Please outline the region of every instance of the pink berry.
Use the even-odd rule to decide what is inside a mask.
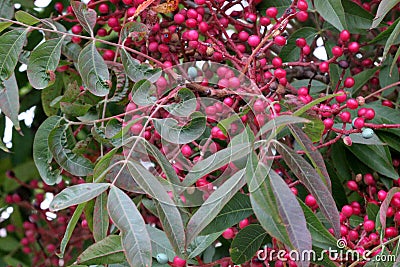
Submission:
[[[224,102],[224,104],[230,107],[233,105],[234,101],[231,97],[226,97],[223,102]]]
[[[308,3],[306,1],[300,0],[299,2],[298,0],[297,7],[298,9],[302,11],[307,11],[308,7]]]
[[[248,40],[249,36],[249,35],[246,31],[242,31],[238,33],[238,36],[239,40],[243,41],[244,42]]]
[[[364,227],[365,231],[370,232],[374,230],[375,228],[375,222],[371,220],[368,220],[364,222]]]
[[[346,88],[350,88],[354,86],[355,82],[355,81],[353,77],[347,77],[344,82],[344,85]]]
[[[346,217],[351,217],[353,214],[353,209],[350,205],[346,205],[342,207],[341,213]]]
[[[353,53],[357,53],[358,52],[360,47],[358,43],[356,42],[351,42],[348,46],[348,50]]]
[[[304,11],[300,11],[296,14],[296,18],[301,22],[304,22],[308,20],[309,14],[308,16],[308,12]]]
[[[349,31],[348,30],[344,30],[340,33],[339,37],[342,42],[346,42],[350,40],[350,36],[351,36]]]
[[[323,121],[325,128],[325,130],[329,130],[333,127],[334,123],[333,119],[331,118],[327,118]]]
[[[274,76],[279,79],[282,78],[286,77],[286,71],[283,69],[279,68],[274,71]]]
[[[62,12],[64,8],[63,4],[60,2],[56,2],[58,3],[55,3],[54,7],[55,9],[58,13],[62,13]]]
[[[235,234],[232,228],[229,228],[225,230],[222,234],[222,236],[226,239],[232,239],[235,235]]]
[[[286,43],[286,38],[282,36],[278,35],[280,36],[276,36],[274,39],[274,43],[279,46],[284,46]]]
[[[365,119],[370,120],[371,120],[375,117],[375,113],[374,109],[370,108],[368,108],[365,113],[364,115]]]
[[[380,201],[384,201],[386,199],[387,193],[387,192],[383,190],[379,190],[377,194],[377,196]]]
[[[243,220],[239,222],[239,227],[242,229],[249,225],[249,221],[246,217],[246,219],[243,219]]]
[[[193,154],[193,152],[190,146],[186,144],[183,147],[182,145],[181,151],[183,155],[184,156],[188,158]]]
[[[271,7],[266,10],[266,15],[269,17],[274,18],[278,15],[278,11],[276,7]]]
[[[309,92],[308,88],[306,87],[300,87],[297,92],[298,95],[301,96],[307,96]]]
[[[355,181],[351,180],[347,182],[347,186],[349,190],[353,191],[357,191],[358,189],[358,185]]]
[[[332,49],[332,53],[335,57],[339,57],[343,55],[343,50],[342,48],[338,46],[334,46]]]
[[[272,61],[272,65],[276,68],[278,68],[282,66],[282,59],[279,57],[274,57]]]
[[[375,180],[372,174],[368,173],[364,175],[364,183],[367,185],[375,185]]]
[[[364,127],[364,118],[362,118],[358,117],[354,119],[353,124],[353,125],[356,129],[360,129]]]
[[[353,99],[348,99],[346,103],[346,104],[349,109],[353,109],[353,110],[358,108],[358,104],[357,100],[352,98]]]
[[[173,266],[176,267],[185,267],[186,265],[186,260],[183,259],[177,256],[175,256],[173,260]]]
[[[260,38],[256,35],[252,35],[250,36],[249,36],[247,41],[250,46],[254,47],[258,46],[260,42]]]
[[[297,46],[301,48],[305,47],[307,44],[306,39],[304,38],[299,38],[297,39],[296,40],[296,46]]]
[[[307,195],[305,199],[305,204],[310,207],[314,207],[317,203],[316,199],[311,195]]]
[[[323,73],[327,73],[329,70],[329,63],[327,62],[322,62],[319,66],[319,70]]]
[[[104,4],[100,4],[99,7],[99,12],[103,14],[107,14],[109,11],[109,7],[108,5],[103,3]]]
[[[181,24],[185,22],[185,16],[179,13],[178,13],[174,15],[174,22],[178,24]]]
[[[119,21],[118,19],[114,17],[110,17],[107,22],[107,23],[111,28],[118,27],[120,26]]]

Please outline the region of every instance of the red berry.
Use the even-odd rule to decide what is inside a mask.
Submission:
[[[384,201],[387,195],[387,192],[383,190],[379,190],[381,191],[378,191],[377,196],[380,201]]]
[[[382,105],[388,107],[393,108],[393,103],[389,100],[382,100]]]
[[[346,123],[350,122],[351,116],[350,112],[346,111],[345,111],[339,114],[340,119],[341,117],[342,122]]]
[[[322,62],[319,66],[319,70],[323,73],[327,73],[329,70],[329,63],[327,62]]]
[[[272,65],[276,68],[278,68],[282,66],[282,59],[279,57],[274,57],[272,61]]]
[[[18,195],[20,194],[14,193],[12,196],[12,201],[15,203],[17,203],[21,201],[22,200],[20,196]]]
[[[174,22],[178,24],[181,24],[185,22],[185,16],[179,13],[178,13],[174,15]]]
[[[239,222],[239,227],[242,229],[249,225],[249,221],[246,217],[246,219],[243,219],[243,220]]]
[[[349,31],[348,30],[344,30],[340,33],[339,37],[342,42],[346,42],[350,40],[350,36],[351,36]]]
[[[104,4],[100,4],[99,7],[99,12],[103,14],[107,14],[109,11],[109,7],[108,5],[103,3]]]
[[[262,26],[268,26],[271,22],[269,18],[267,17],[261,17],[259,21]]]
[[[325,128],[325,130],[329,130],[333,127],[334,123],[333,119],[331,118],[327,118],[323,121]]]
[[[276,69],[274,72],[274,76],[279,79],[282,78],[286,77],[286,71],[280,68]]]
[[[347,182],[347,186],[349,190],[353,191],[357,191],[358,189],[358,185],[355,181],[351,180]]]
[[[350,88],[354,86],[355,82],[355,81],[353,77],[347,77],[344,82],[344,85],[346,88]]]
[[[62,13],[62,12],[64,8],[63,4],[60,2],[56,2],[58,3],[55,3],[54,7],[55,9],[58,13]]]
[[[186,144],[182,146],[181,151],[183,155],[184,156],[188,158],[193,154],[193,152],[190,146]]]
[[[302,53],[305,55],[309,55],[311,53],[311,49],[310,46],[307,45],[302,48]]]
[[[29,248],[31,247],[23,247],[22,251],[24,252],[22,253],[29,254],[33,251]]]
[[[308,16],[308,12],[304,11],[299,11],[296,15],[297,20],[301,21],[299,22],[304,22],[308,20],[309,14]]]
[[[397,211],[394,216],[394,220],[396,224],[400,224],[400,211]]]
[[[134,1],[132,0],[122,0],[123,3],[127,5],[132,5]]]
[[[242,31],[238,33],[238,36],[239,40],[243,41],[244,42],[248,40],[249,36],[249,35],[246,31]]]
[[[103,37],[108,35],[107,30],[103,28],[99,28],[101,29],[98,29],[97,34],[98,36]]]
[[[350,205],[346,205],[342,207],[341,213],[346,217],[347,217],[347,218],[352,216],[353,214],[353,209]]]
[[[365,174],[363,179],[365,184],[368,185],[375,185],[375,180],[372,174],[368,173],[366,174]]]
[[[188,18],[197,19],[198,14],[196,10],[194,9],[189,9],[186,13],[186,15]]]
[[[114,17],[110,17],[107,22],[107,23],[111,28],[118,27],[120,26],[119,21],[118,19]]]
[[[203,21],[201,22],[200,22],[198,27],[200,32],[202,33],[206,33],[208,31],[209,27],[207,23]]]
[[[296,40],[296,46],[297,46],[301,48],[305,47],[307,44],[306,39],[304,38],[299,38],[297,39]]]
[[[106,50],[103,54],[103,59],[107,61],[111,61],[114,60],[115,54],[116,53],[112,50]]]
[[[370,108],[368,108],[365,113],[364,115],[365,119],[370,120],[371,120],[375,117],[375,113],[374,109]]]
[[[343,225],[341,225],[340,228],[340,232],[341,236],[347,236],[348,232],[348,230],[347,226]]]
[[[249,36],[247,41],[250,46],[254,47],[258,46],[260,42],[260,38],[256,35],[252,35],[250,36]]]
[[[353,242],[357,240],[359,237],[359,235],[357,231],[353,230],[351,230],[350,232],[349,230],[348,239],[349,237],[350,241],[354,241]]]
[[[358,117],[353,120],[353,125],[356,129],[360,129],[364,127],[364,118],[362,118]]]
[[[235,234],[232,228],[229,228],[225,230],[222,234],[222,236],[226,239],[232,239],[235,235]]]
[[[233,98],[229,97],[226,97],[223,101],[224,104],[230,107],[232,106],[234,102]]]
[[[398,234],[398,230],[394,227],[389,227],[385,229],[385,237],[388,238],[396,237]]]
[[[358,108],[358,101],[356,99],[350,98],[352,99],[348,99],[346,103],[346,104],[349,109],[353,109],[353,110]]]
[[[367,108],[361,108],[357,111],[357,115],[360,117],[363,117],[365,114],[367,110]]]
[[[81,226],[84,228],[88,228],[88,223],[86,219],[84,219],[83,221],[82,219]]]
[[[276,7],[271,7],[266,10],[266,15],[269,17],[274,18],[278,15],[278,11]]]
[[[339,57],[343,55],[343,50],[342,48],[338,46],[334,46],[332,49],[332,53],[335,57]]]
[[[301,96],[307,96],[309,92],[307,87],[300,87],[297,92],[298,95]]]
[[[311,195],[307,195],[305,199],[305,204],[310,207],[314,207],[317,203],[316,199]]]
[[[364,227],[365,231],[370,232],[374,230],[375,228],[375,222],[371,220],[368,220],[364,222]]]
[[[286,44],[286,40],[285,37],[278,35],[280,36],[276,36],[274,39],[274,43],[279,46],[284,46]]]
[[[160,44],[158,47],[158,51],[162,54],[168,53],[169,52],[169,48],[168,45],[164,44]]]
[[[81,33],[83,29],[81,25],[79,24],[77,24],[73,26],[72,27],[71,29],[72,33],[76,34],[80,34]]]
[[[197,31],[195,30],[189,30],[187,33],[187,37],[189,41],[197,41],[199,37],[199,35]]]
[[[298,9],[302,11],[307,11],[308,7],[308,3],[306,1],[300,0],[299,2],[298,0],[297,7]]]
[[[348,46],[348,50],[353,53],[357,53],[359,51],[359,47],[360,48],[358,43],[356,42],[351,42]]]
[[[185,267],[186,265],[186,260],[183,259],[177,256],[175,256],[173,260],[173,266],[176,267]]]
[[[335,98],[338,103],[342,103],[342,102],[346,101],[347,97],[346,93],[342,90],[341,90],[336,93],[341,95],[335,97]]]

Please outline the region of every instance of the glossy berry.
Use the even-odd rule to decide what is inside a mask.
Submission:
[[[189,158],[193,153],[193,152],[190,146],[186,144],[182,146],[181,151],[184,157],[185,156],[187,158]]]
[[[260,42],[260,38],[256,35],[252,35],[250,36],[249,36],[247,41],[250,46],[254,47],[258,46]]]
[[[296,46],[299,46],[297,47],[302,48],[306,46],[307,44],[306,39],[304,38],[300,38],[296,39]]]
[[[298,95],[301,96],[307,96],[309,92],[308,88],[306,87],[300,87],[297,92]]]
[[[286,40],[285,37],[278,35],[280,36],[276,36],[274,39],[274,43],[279,46],[284,46],[286,44]]]
[[[156,256],[156,259],[158,263],[163,264],[167,264],[169,261],[168,256],[166,254],[162,253],[158,253]]]
[[[356,117],[358,118],[354,118],[352,122],[352,126],[357,129],[359,129],[363,128],[365,123],[364,118]]]
[[[370,120],[372,120],[375,116],[375,110],[371,108],[368,108],[365,113],[364,115],[365,119]]]
[[[348,99],[346,103],[346,104],[349,109],[353,109],[353,110],[358,108],[358,101],[356,99],[350,98],[352,99]]]
[[[286,71],[280,68],[276,69],[274,72],[274,76],[279,79],[282,78],[286,77]]]
[[[355,81],[353,77],[347,77],[344,82],[344,85],[346,88],[350,88],[354,86],[355,82]]]
[[[308,7],[308,3],[306,1],[300,0],[299,2],[298,0],[297,7],[298,9],[302,11],[307,11]]]
[[[62,12],[64,8],[63,4],[60,2],[56,2],[58,3],[55,3],[54,7],[55,9],[58,13],[62,13]]]
[[[373,175],[369,173],[368,173],[364,175],[363,179],[365,184],[370,185],[375,185],[375,181]]]
[[[232,228],[229,228],[225,230],[222,234],[222,236],[226,239],[232,239],[235,235],[235,234]]]
[[[333,127],[334,123],[333,119],[331,118],[327,118],[323,121],[325,128],[325,130],[329,130]]]
[[[83,29],[81,25],[77,24],[73,26],[72,27],[71,29],[72,33],[76,34],[80,34],[81,33]]]
[[[329,70],[329,63],[325,62],[322,62],[319,66],[319,70],[323,73],[327,73]]]
[[[360,48],[358,43],[356,42],[351,42],[350,44],[349,42],[348,49],[349,51],[353,53],[357,53],[359,51],[359,47]]]
[[[398,234],[398,230],[394,227],[389,227],[385,229],[385,237],[388,238],[392,238],[397,236]]]
[[[343,50],[342,48],[338,46],[334,46],[332,49],[332,53],[335,57],[339,57],[343,55]]]
[[[347,182],[347,186],[349,190],[353,191],[357,191],[358,189],[358,185],[355,181],[351,180]]]
[[[250,224],[248,219],[246,218],[247,219],[243,219],[243,220],[239,222],[239,227],[242,229],[249,225]]]
[[[311,195],[307,195],[305,199],[305,204],[310,207],[314,207],[317,203],[316,199]]]
[[[185,22],[185,16],[179,13],[178,13],[174,15],[174,22],[178,24],[181,24]]]
[[[112,28],[117,27],[119,27],[120,26],[119,21],[118,19],[114,17],[110,17],[107,22],[108,26]]]
[[[339,37],[342,42],[346,42],[350,40],[350,36],[351,36],[350,32],[348,30],[344,30],[340,33]]]
[[[269,17],[274,18],[278,15],[278,11],[276,7],[271,7],[266,10],[266,15]]]
[[[304,22],[308,20],[309,14],[308,16],[308,12],[304,11],[299,11],[296,15],[297,20],[301,21],[299,22]]]
[[[112,50],[106,50],[103,54],[103,59],[107,61],[111,61],[114,60],[115,54],[116,53]]]
[[[384,201],[386,199],[387,193],[387,192],[383,190],[379,190],[377,194],[377,196],[380,201]]]
[[[183,259],[177,256],[175,256],[173,260],[173,266],[176,267],[185,267],[186,265],[186,260]]]
[[[353,214],[353,209],[350,205],[346,205],[342,207],[341,213],[346,217],[347,217],[347,218],[352,216]]]
[[[106,4],[100,4],[98,10],[99,8],[99,12],[103,14],[107,14],[109,11],[109,6]]]

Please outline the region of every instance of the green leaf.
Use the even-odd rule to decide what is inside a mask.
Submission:
[[[250,198],[244,194],[238,193],[233,196],[231,200],[224,206],[220,212],[204,229],[201,233],[205,235],[222,231],[226,230],[227,228],[237,224],[237,223],[253,214],[253,211],[251,205]]]
[[[181,215],[176,205],[157,178],[139,163],[130,160],[128,163],[129,170],[133,178],[142,189],[156,200],[156,206],[159,218],[168,237],[176,253],[180,256],[185,249],[185,231]]]
[[[107,194],[108,193],[104,192],[103,193],[99,195],[96,199],[94,207],[93,216],[93,236],[96,242],[100,242],[99,241],[104,239],[107,235],[109,226],[109,221],[107,209]]]
[[[53,100],[61,95],[63,88],[63,81],[59,76],[59,78],[55,80],[55,82],[41,91],[41,100],[43,109],[46,115],[50,117],[50,116],[57,115],[58,113],[59,108],[57,107],[52,106],[51,104]]]
[[[20,127],[18,116],[19,111],[20,107],[19,98],[19,91],[16,79],[14,74],[9,78],[0,83],[0,108],[2,112],[9,118],[10,118],[16,130],[19,131]]]
[[[311,83],[311,87],[309,93],[310,95],[314,95],[320,92],[325,91],[326,91],[327,87],[327,84],[324,83],[317,80],[312,80]],[[304,87],[308,87],[308,85],[310,81],[309,79],[304,79],[300,80],[295,80],[290,84],[294,87],[297,88]]]
[[[284,127],[291,124],[302,123],[307,123],[311,122],[307,119],[295,116],[287,115],[283,115],[275,118],[269,121],[268,122],[267,124],[263,125],[257,134],[257,138],[258,137],[264,134],[277,128],[281,128],[278,131],[273,134],[270,135],[268,139],[270,140],[271,139],[275,137],[283,128]]]
[[[14,23],[10,22],[0,22],[0,32],[1,32],[6,29]]]
[[[321,178],[325,183],[331,192],[331,183],[330,179],[329,174],[326,167],[325,162],[320,152],[317,150],[315,148],[312,141],[308,137],[300,128],[294,125],[290,125],[289,128],[292,134],[296,140],[305,152],[311,163]]]
[[[104,264],[123,263],[126,259],[124,253],[121,242],[121,236],[117,235],[111,235],[95,243],[90,246],[83,252],[79,255],[76,261],[77,264],[84,264],[89,265]]]
[[[399,81],[399,72],[397,71],[390,73],[390,69],[393,62],[393,58],[390,54],[386,59],[382,68],[379,73],[379,81],[380,85],[382,88],[392,84]],[[388,95],[395,90],[395,86],[391,89],[387,90],[382,93],[383,97]],[[399,26],[399,34],[400,32],[400,20],[398,24]]]
[[[188,250],[191,248],[195,248],[192,250],[191,250],[189,255],[188,258],[193,258],[197,256],[205,250],[214,243],[214,241],[224,232],[222,231],[208,235],[204,236],[199,236],[189,245]]]
[[[10,151],[5,145],[1,139],[0,140],[0,149],[4,151],[5,152],[9,153]]]
[[[1,42],[0,51],[0,80],[3,81],[9,79],[12,75],[17,64],[19,55],[21,52],[25,42],[26,38],[27,30],[14,30],[7,32],[0,37],[0,44]]]
[[[152,266],[152,256],[151,251],[152,251],[150,238],[144,221],[142,216],[133,202],[126,194],[115,186],[111,186],[108,199],[107,206],[108,211],[111,218],[115,224],[120,230],[122,235],[122,246],[127,260],[131,266]]]
[[[48,40],[42,43],[35,48],[30,55],[27,70],[27,75],[30,83],[34,88],[38,89],[42,89],[47,87],[50,83],[54,83],[55,79],[55,71],[58,65],[60,59],[61,53],[61,47],[63,43],[64,37]]]
[[[342,3],[345,13],[345,17],[348,28],[346,29],[348,30],[353,33],[353,32],[358,33],[362,33],[363,30],[366,30],[370,28],[373,17],[374,16],[359,5],[354,2],[347,0],[343,0]]]
[[[296,40],[301,37],[301,38],[305,38],[308,44],[311,44],[317,36],[318,32],[315,28],[311,27],[302,27],[294,32],[290,35],[287,41],[287,43],[282,49],[279,55],[281,58],[283,62],[291,62],[296,61],[299,59],[300,51],[298,47],[296,45]]]
[[[397,49],[396,53],[393,59],[390,69],[389,75],[392,76],[394,68],[395,67],[400,56],[400,49]]]
[[[153,95],[156,93],[156,87],[147,80],[144,79],[139,81],[135,83],[132,89],[132,101],[136,104],[140,106],[144,106],[151,105],[155,104],[157,98]]]
[[[79,117],[85,115],[89,110],[92,106],[89,104],[70,103],[66,102],[60,102],[60,108],[63,113],[67,115],[69,115],[73,117]]]
[[[375,221],[379,212],[380,208],[378,205],[372,203],[368,203],[366,208],[367,216],[368,214],[368,219],[371,220]]]
[[[24,11],[20,10],[16,12],[15,15],[16,20],[23,23],[28,25],[32,25],[36,24],[40,22],[40,19],[39,19],[28,13]]]
[[[173,259],[176,255],[176,254],[170,243],[170,242],[165,232],[149,225],[147,223],[146,228],[149,234],[151,240],[152,254],[152,258],[156,258],[157,254],[162,253],[166,254],[172,263]]]
[[[375,19],[374,17],[373,22],[371,28],[376,28],[382,21],[388,12],[395,6],[400,2],[400,0],[381,0],[376,13]]]
[[[60,246],[60,253],[57,254],[58,256],[62,258],[65,252],[66,247],[69,241],[76,226],[76,225],[80,218],[87,203],[80,203],[75,210],[73,215],[69,221],[62,240]]]
[[[353,76],[355,83],[353,87],[350,91],[352,96],[358,96],[358,94],[364,84],[366,84],[375,74],[380,68],[379,67],[375,67],[375,68],[365,70]]]
[[[374,39],[369,42],[369,44],[385,44],[390,35],[393,33],[394,29],[397,25],[397,24],[400,20],[400,18],[398,18],[389,26],[383,31],[380,32]],[[396,43],[398,43],[400,42],[400,38],[399,37],[396,41]],[[383,25],[386,26],[388,25]]]
[[[246,181],[244,178],[244,169],[237,172],[225,182],[207,198],[207,199],[193,215],[188,222],[186,231],[187,237],[187,244],[190,244],[199,234],[202,230],[206,228],[209,223],[220,213],[222,209],[230,200],[236,193],[239,189],[243,187]]]
[[[130,21],[132,22],[125,23],[125,24],[121,30],[121,39],[123,44],[127,38],[130,37],[135,41],[138,41],[142,39],[147,35],[149,31],[148,27],[144,24],[136,21]]]
[[[315,7],[317,11],[323,18],[337,29],[341,31],[348,28],[347,27],[345,13],[341,0],[315,0],[314,3]]]
[[[160,133],[161,137],[167,141],[176,144],[186,144],[192,142],[198,138],[202,135],[206,128],[206,118],[201,112],[195,112],[190,115],[190,122],[183,126],[179,126],[177,120],[171,118],[159,119],[153,119],[154,126],[158,133]]]
[[[328,188],[316,171],[303,157],[298,154],[292,149],[281,143],[277,141],[273,141],[274,144],[276,144],[276,149],[283,158],[286,163],[292,171],[300,181],[309,191],[316,199],[319,206],[321,210],[324,215],[332,225],[335,233],[338,237],[340,234],[340,230],[339,213],[336,207],[335,202]]]
[[[377,145],[368,145],[354,144],[351,146],[346,147],[352,152],[352,154],[356,157],[367,166],[381,174],[393,179],[397,179],[399,176],[392,164],[391,160],[388,159],[386,154],[379,149]]]
[[[295,196],[285,182],[273,169],[269,171],[268,179],[276,200],[278,211],[283,223],[285,226],[291,243],[297,251],[301,254],[305,251],[310,251],[312,248],[312,240],[310,232],[309,232],[304,214]],[[299,266],[309,267],[309,259],[303,259],[297,263]]]
[[[254,152],[251,158],[249,156],[249,163],[246,172],[247,183],[249,186],[250,198],[254,213],[262,226],[271,236],[288,245],[290,244],[289,237],[282,220],[277,209],[277,203],[268,180],[265,179],[269,169],[263,164],[258,162],[257,157]],[[254,180],[259,180],[255,185]]]
[[[137,82],[144,79],[148,80],[151,82],[156,82],[158,78],[159,78],[161,74],[161,70],[157,68],[155,69],[149,65],[145,63],[141,63],[136,59],[132,58],[132,56],[123,48],[121,51],[121,60],[123,64],[125,71],[128,76],[132,81]]]
[[[238,232],[231,245],[230,251],[230,255],[232,260],[235,264],[241,264],[246,262],[252,259],[252,258],[260,248],[263,242],[263,241],[267,234],[262,226],[258,225],[249,225],[243,229]]]
[[[50,164],[53,158],[48,146],[48,138],[51,131],[58,124],[62,117],[53,116],[46,119],[41,125],[38,129],[35,136],[33,146],[33,159],[41,177],[45,183],[49,185],[53,185],[61,181],[62,177],[61,177],[59,169],[53,170]]]
[[[55,196],[50,205],[49,209],[52,211],[56,211],[64,209],[68,207],[86,202],[94,198],[102,193],[110,187],[110,183],[84,183],[68,187]]]
[[[186,88],[183,88],[179,90],[177,94],[177,98],[179,99],[179,103],[174,103],[164,107],[168,112],[175,116],[184,117],[185,117],[189,114],[191,114],[196,110],[197,102],[195,94],[190,90]]]
[[[14,16],[14,2],[11,0],[4,0],[0,1],[0,16],[1,18],[12,19]]]
[[[104,60],[98,51],[95,45],[94,41],[86,45],[82,50],[79,55],[78,60],[79,73],[81,74],[82,80],[85,85],[89,91],[93,94],[97,96],[106,96],[109,92],[109,85],[108,85],[110,78],[109,72],[106,64]]]
[[[308,114],[303,117],[305,117],[310,120],[310,122],[304,125],[303,130],[304,132],[312,142],[316,142],[320,141],[323,135],[324,129],[325,129],[324,125],[322,121],[319,117],[315,116],[308,116]]]
[[[395,150],[399,152],[400,152],[400,140],[398,136],[389,132],[383,131],[378,131],[376,132],[380,139],[390,147]]]
[[[300,205],[303,210],[307,223],[307,227],[311,233],[313,246],[319,247],[320,248],[329,250],[329,249],[337,247],[337,241],[327,229],[312,210],[301,201],[299,200]]]
[[[67,127],[64,125],[55,128],[51,131],[48,138],[48,142],[49,148],[54,158],[58,164],[73,175],[80,176],[87,176],[93,172],[93,165],[91,161],[86,158],[77,155],[72,152],[67,146],[67,132],[66,134]]]
[[[70,3],[76,17],[87,33],[88,32],[93,38],[94,36],[93,29],[96,24],[97,18],[97,14],[95,10],[88,8],[86,4],[77,1],[71,0]]]

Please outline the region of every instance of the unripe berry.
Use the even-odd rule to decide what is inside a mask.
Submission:
[[[162,253],[158,253],[156,256],[156,259],[158,263],[163,264],[167,264],[169,260],[168,261],[168,256],[166,254]]]

